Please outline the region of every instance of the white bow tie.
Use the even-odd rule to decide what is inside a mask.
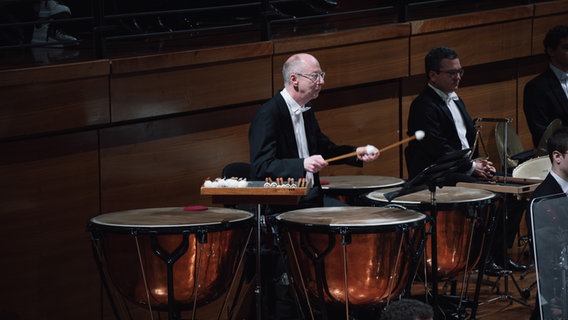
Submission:
[[[452,93],[447,94],[446,103],[449,104],[452,100],[455,101],[459,100],[459,99],[458,95],[454,92],[450,92]]]
[[[294,112],[295,115],[298,115],[311,109],[311,107],[303,107],[296,109]]]

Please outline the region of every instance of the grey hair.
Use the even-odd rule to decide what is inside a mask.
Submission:
[[[297,54],[289,58],[288,59],[284,64],[282,70],[282,74],[284,82],[285,85],[289,84],[290,79],[290,75],[293,73],[297,73],[301,71],[301,67],[306,64],[301,55]]]

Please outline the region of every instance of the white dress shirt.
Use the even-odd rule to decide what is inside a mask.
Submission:
[[[290,113],[292,121],[298,150],[298,154],[300,158],[304,159],[310,157],[308,149],[303,116],[303,112],[304,112],[310,109],[299,105],[290,95],[285,88],[279,93],[283,96],[286,103]],[[313,173],[307,171],[306,175],[306,179],[309,179],[313,181]]]

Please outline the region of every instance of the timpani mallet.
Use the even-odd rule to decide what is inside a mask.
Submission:
[[[415,139],[417,140],[421,140],[423,139],[425,135],[424,131],[420,130],[417,130],[413,136],[404,139],[387,146],[379,150],[383,152],[390,149],[410,141]],[[345,154],[325,160],[325,161],[329,163],[329,162],[338,160],[358,155],[356,151],[353,151],[353,152]],[[377,152],[376,148],[372,146],[368,145],[367,148],[366,153],[368,154],[372,154],[376,152]]]

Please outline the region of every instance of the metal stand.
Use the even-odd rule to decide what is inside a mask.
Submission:
[[[506,300],[510,302],[516,302],[528,307],[530,306],[525,302],[515,298],[509,294],[509,285],[508,280],[510,278],[521,296],[524,296],[523,290],[519,286],[516,280],[512,275],[512,271],[505,269],[507,266],[503,266],[504,269],[500,271],[494,283],[493,288],[499,291],[497,287],[500,280],[503,279],[504,281],[504,290],[503,294],[497,297],[488,300],[488,302],[491,302],[499,300]],[[507,257],[507,227],[508,217],[507,198],[505,195],[503,202],[504,211],[502,215],[503,231],[504,236],[503,239],[503,251],[504,257]]]
[[[256,229],[256,256],[255,254],[256,260],[256,286],[254,292],[255,292],[256,310],[256,319],[260,320],[262,317],[261,312],[262,314],[262,299],[261,278],[262,280],[261,273],[261,258],[260,254],[261,250],[261,203],[257,204]]]
[[[470,149],[465,149],[447,155],[438,161],[438,163],[426,168],[414,178],[403,185],[402,189],[384,194],[385,198],[389,201],[399,196],[412,193],[426,189],[430,190],[431,196],[430,202],[431,232],[430,236],[432,240],[431,244],[432,258],[431,256],[432,280],[432,305],[434,312],[434,318],[437,319],[441,318],[440,311],[439,297],[438,290],[438,276],[437,271],[438,267],[437,254],[436,217],[438,208],[435,195],[437,187],[442,187],[446,175],[451,172],[455,172],[459,166],[464,161],[469,161],[466,156]]]
[[[497,288],[499,282],[502,278],[504,281],[504,293],[487,301],[490,302],[500,300],[506,300],[510,302],[516,302],[528,307],[530,306],[525,302],[513,297],[509,294],[509,286],[508,282],[509,276],[521,296],[523,296],[523,291],[519,286],[516,280],[512,275],[512,271],[505,269],[509,266],[504,265],[498,276],[494,283],[493,288]],[[502,157],[503,161],[503,170],[504,178],[503,182],[507,184],[508,164],[507,154],[508,142],[508,126],[512,121],[512,119],[509,118],[505,119],[479,119],[482,121],[487,121],[500,122],[504,123],[503,128],[503,153]],[[508,249],[507,242],[507,234],[508,214],[507,197],[506,194],[503,198],[503,206],[504,210],[502,214],[503,242],[502,244],[503,248],[503,255],[506,264],[508,255],[507,250]],[[483,274],[480,275],[482,278]]]

